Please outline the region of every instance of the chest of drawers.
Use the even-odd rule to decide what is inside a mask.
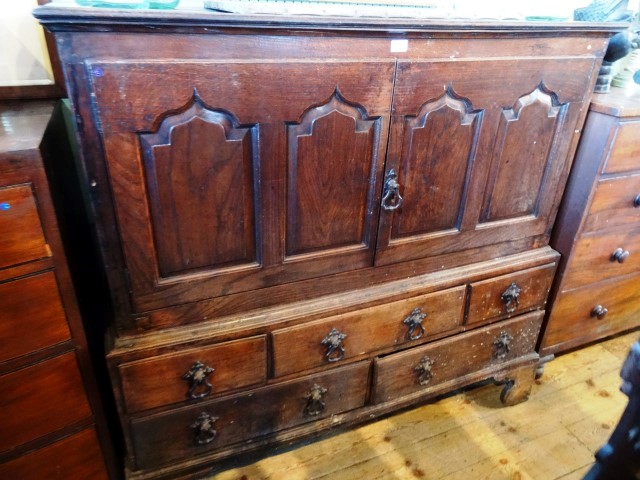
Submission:
[[[541,353],[547,355],[585,344],[640,325],[640,257],[637,252],[640,245],[640,97],[613,87],[611,93],[594,96],[559,219],[551,244],[563,255],[541,346]]]
[[[489,377],[505,382],[502,400],[508,405],[527,399],[539,357],[534,349],[559,255],[547,244],[603,52],[614,26],[549,24],[442,23],[401,20],[249,16],[190,11],[130,13],[45,6],[35,14],[55,34],[77,117],[85,171],[114,310],[108,360],[127,445],[129,478],[166,478],[201,473],[219,459],[363,421]],[[407,39],[407,52],[393,52],[391,39]]]

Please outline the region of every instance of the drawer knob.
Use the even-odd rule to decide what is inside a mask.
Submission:
[[[501,296],[501,300],[505,306],[507,313],[511,313],[515,311],[519,305],[519,297],[522,291],[520,287],[513,281],[510,286],[503,292]]]
[[[427,356],[424,356],[420,361],[414,369],[417,375],[417,380],[418,384],[424,386],[429,384],[433,377],[432,367],[435,365],[435,362]]]
[[[506,331],[502,331],[496,339],[493,344],[494,348],[494,357],[501,360],[507,357],[510,352],[511,346],[511,342],[513,341],[513,337]]]
[[[409,316],[404,319],[403,322],[408,328],[407,338],[412,341],[420,339],[424,334],[425,330],[422,324],[427,315],[421,311],[419,307],[413,309]]]
[[[612,254],[611,259],[611,261],[616,261],[619,263],[624,263],[630,255],[630,252],[621,248],[617,248]]]
[[[307,402],[305,408],[304,413],[309,416],[317,416],[325,410],[325,403],[323,400],[324,395],[327,393],[327,389],[320,386],[316,384],[314,384],[310,391],[306,396]]]
[[[220,418],[210,415],[207,411],[200,413],[195,422],[190,426],[195,432],[194,440],[199,445],[203,445],[211,443],[216,438],[218,433],[215,429],[215,422]]]
[[[345,354],[345,349],[342,342],[346,339],[347,335],[334,328],[328,334],[321,342],[322,345],[328,347],[325,356],[328,362],[333,363],[342,360]]]
[[[638,194],[635,198],[633,203],[635,208],[640,207],[640,194]]]
[[[598,305],[592,309],[591,313],[591,317],[597,317],[597,319],[602,319],[607,315],[608,311],[608,309],[601,305]]]
[[[394,169],[390,169],[385,178],[383,193],[381,204],[384,210],[392,211],[400,208],[403,202],[403,197],[400,195],[399,190],[400,186],[397,180],[397,174]]]
[[[199,361],[196,361],[192,366],[190,370],[181,377],[189,383],[189,387],[187,395],[190,399],[201,399],[211,394],[212,390],[212,384],[209,382],[207,377],[213,373],[215,369],[206,365]]]

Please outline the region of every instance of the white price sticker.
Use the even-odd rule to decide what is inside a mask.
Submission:
[[[391,53],[406,52],[408,51],[408,40],[406,39],[393,39],[392,41],[391,39],[390,51]]]

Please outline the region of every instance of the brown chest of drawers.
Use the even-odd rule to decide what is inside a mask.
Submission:
[[[190,11],[130,13],[46,6],[35,13],[55,35],[76,112],[85,171],[114,309],[108,360],[127,445],[129,478],[165,478],[202,473],[218,459],[362,421],[490,377],[506,381],[502,400],[509,405],[527,398],[539,357],[534,348],[558,256],[547,244],[608,36],[618,27],[585,24],[453,23],[402,20],[249,16]],[[393,52],[391,40],[407,39],[407,52]]]
[[[582,345],[622,331],[640,326],[640,222],[640,95],[613,88],[611,93],[594,96],[576,157],[575,164],[552,239],[552,245],[563,254],[541,345],[541,354],[546,355]]]

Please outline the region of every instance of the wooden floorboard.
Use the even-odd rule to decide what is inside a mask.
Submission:
[[[640,334],[635,332],[563,355],[546,365],[544,377],[538,380],[528,401],[514,407],[502,408],[499,402],[500,387],[484,385],[396,415],[266,458],[245,466],[230,469],[210,476],[208,480],[386,480],[405,479],[462,480],[478,479],[487,480],[577,480],[582,478],[593,462],[593,454],[609,437],[627,403],[627,398],[619,391],[620,381],[619,370],[632,344]]]

